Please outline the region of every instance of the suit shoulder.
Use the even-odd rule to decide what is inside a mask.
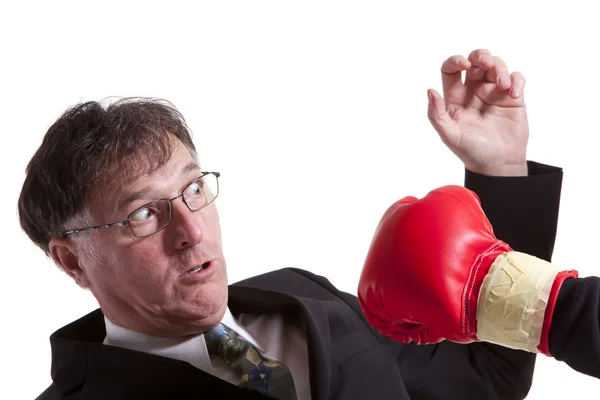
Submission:
[[[306,270],[295,268],[288,268],[286,269],[295,273],[303,278],[311,281],[317,283],[329,291],[337,293],[340,291],[329,281],[329,279],[325,277]]]
[[[339,297],[341,292],[326,278],[308,271],[296,268],[284,268],[272,271],[242,280],[233,284],[234,285],[249,286],[280,291],[299,296],[305,296],[323,300],[333,297]]]

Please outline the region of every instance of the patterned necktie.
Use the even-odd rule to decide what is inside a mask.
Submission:
[[[280,400],[296,400],[296,392],[292,376],[286,365],[281,362],[268,359],[260,355],[257,349],[249,342],[241,338],[232,330],[223,324],[219,325],[204,334],[209,354],[213,358],[217,358],[223,361],[240,374],[240,387],[257,391]]]

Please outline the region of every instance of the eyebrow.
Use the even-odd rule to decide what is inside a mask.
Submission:
[[[148,195],[148,193],[152,191],[153,187],[149,186],[137,191],[130,193],[125,192],[118,204],[118,209],[120,210],[122,209],[134,201],[135,201]],[[194,162],[190,162],[182,168],[180,172],[180,176],[187,174],[195,170],[201,170],[198,164]]]

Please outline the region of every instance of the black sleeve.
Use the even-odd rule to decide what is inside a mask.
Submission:
[[[36,400],[59,400],[63,399],[63,397],[58,387],[53,383],[47,388],[47,389],[36,398]],[[75,397],[72,398],[75,399]]]
[[[525,398],[531,386],[536,355],[525,351],[515,350],[484,342],[462,345],[445,341],[434,345],[399,344],[390,342],[390,349],[396,356],[411,398],[418,399],[473,399],[504,400]],[[494,228],[495,235],[515,249],[550,261],[555,239],[562,181],[562,169],[533,162],[528,162],[528,177],[490,177],[466,171],[465,186],[476,193],[480,198],[483,210]]]
[[[566,279],[561,287],[554,310],[549,337],[549,349],[554,358],[567,364],[577,371],[600,379],[600,324],[599,320],[600,278],[596,277],[588,277],[586,278],[572,278]]]
[[[483,209],[493,228],[497,238],[507,243],[515,250],[530,254],[547,261],[551,261],[556,235],[563,173],[561,168],[528,161],[528,176],[520,177],[494,177],[477,174],[466,170],[465,175],[465,187],[473,191],[479,196]]]

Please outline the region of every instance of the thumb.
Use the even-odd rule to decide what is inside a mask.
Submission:
[[[429,100],[427,114],[430,122],[439,135],[441,139],[447,146],[452,147],[458,143],[459,139],[460,130],[457,123],[450,116],[446,110],[445,102],[438,92],[433,89],[429,89],[427,92]]]

